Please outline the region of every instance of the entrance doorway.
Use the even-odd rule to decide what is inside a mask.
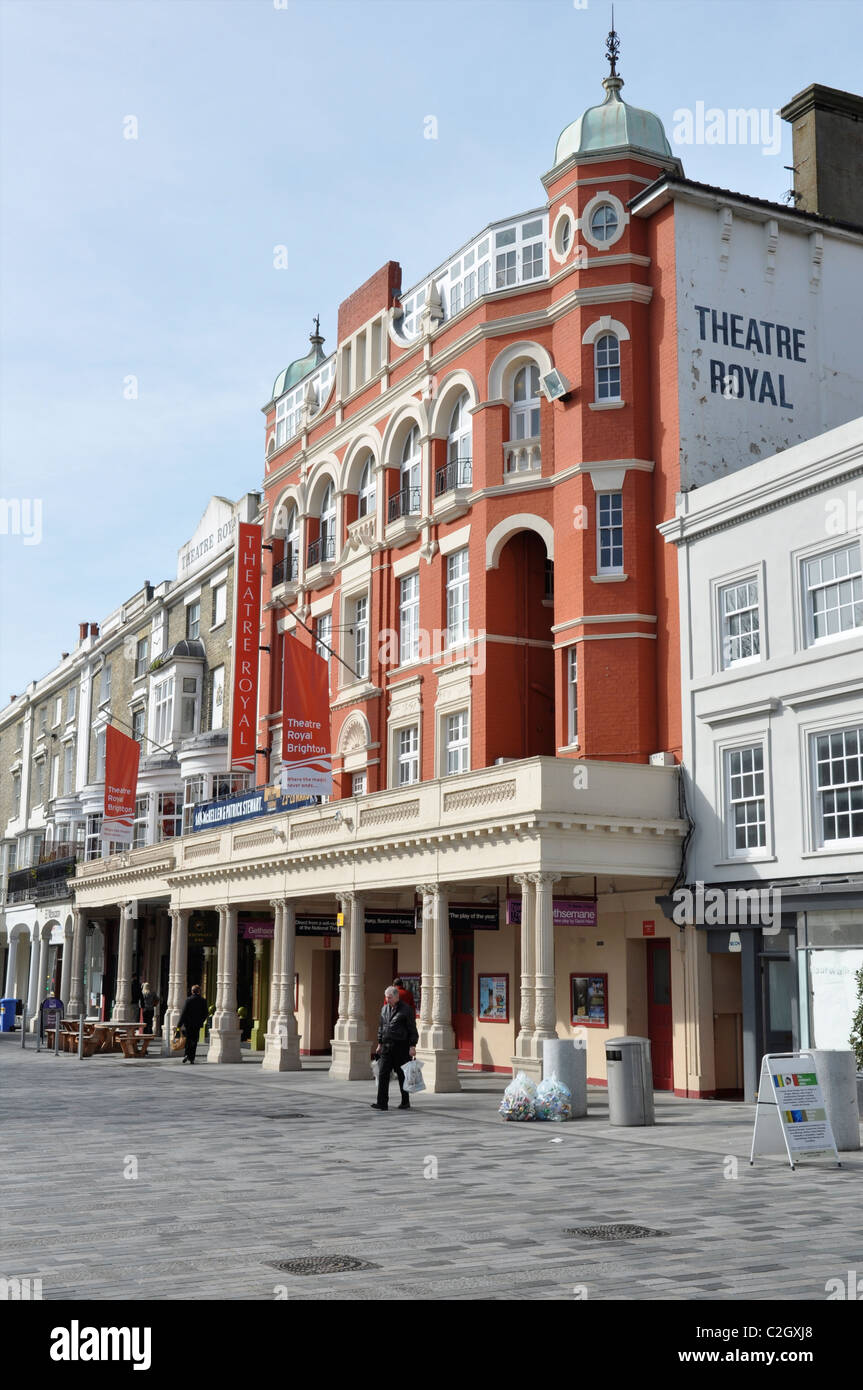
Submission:
[[[744,1094],[742,1006],[742,974],[740,953],[726,953],[710,955],[712,984],[715,1079],[715,1096],[721,1099],[742,1099]]]
[[[646,941],[647,951],[648,1030],[651,1047],[653,1082],[655,1090],[673,1090],[673,1036],[671,986],[671,965],[670,942],[666,940]]]
[[[467,931],[455,931],[451,932],[452,942],[452,1024],[455,1036],[455,1045],[458,1050],[460,1063],[473,1064],[474,1055],[474,935],[472,929]]]

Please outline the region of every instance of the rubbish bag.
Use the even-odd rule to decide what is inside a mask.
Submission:
[[[519,1072],[506,1088],[498,1111],[506,1120],[525,1121],[534,1119],[537,1088],[524,1072]]]
[[[572,1119],[572,1095],[570,1089],[554,1075],[540,1082],[537,1091],[535,1103],[535,1116],[536,1120],[563,1121]]]
[[[404,1091],[409,1094],[414,1094],[426,1089],[422,1074],[422,1063],[415,1059],[411,1059],[403,1065],[404,1083]]]

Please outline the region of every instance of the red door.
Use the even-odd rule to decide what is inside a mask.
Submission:
[[[452,932],[452,1024],[455,1036],[455,1045],[458,1050],[460,1063],[472,1064],[474,1056],[474,947],[473,930],[465,932]]]
[[[671,992],[670,944],[668,940],[647,941],[648,1033],[651,1044],[653,1082],[655,1090],[673,1090],[673,1034]]]

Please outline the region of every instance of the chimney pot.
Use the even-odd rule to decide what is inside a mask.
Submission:
[[[85,623],[79,623],[79,642],[84,641],[88,634],[88,623],[84,622]]]

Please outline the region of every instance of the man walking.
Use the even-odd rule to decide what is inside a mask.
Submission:
[[[378,1030],[378,1048],[375,1055],[380,1058],[377,1099],[371,1108],[381,1111],[387,1110],[390,1078],[394,1069],[398,1079],[401,1096],[400,1109],[410,1109],[409,1095],[404,1089],[404,1074],[402,1069],[405,1062],[414,1057],[418,1037],[413,1009],[399,998],[399,989],[395,986],[389,986],[385,992],[385,1003],[381,1012]]]
[[[201,994],[200,985],[193,985],[189,996],[186,1000],[177,1025],[185,1034],[185,1048],[183,1061],[194,1065],[199,1033],[208,1015],[208,1009],[206,1001]]]

